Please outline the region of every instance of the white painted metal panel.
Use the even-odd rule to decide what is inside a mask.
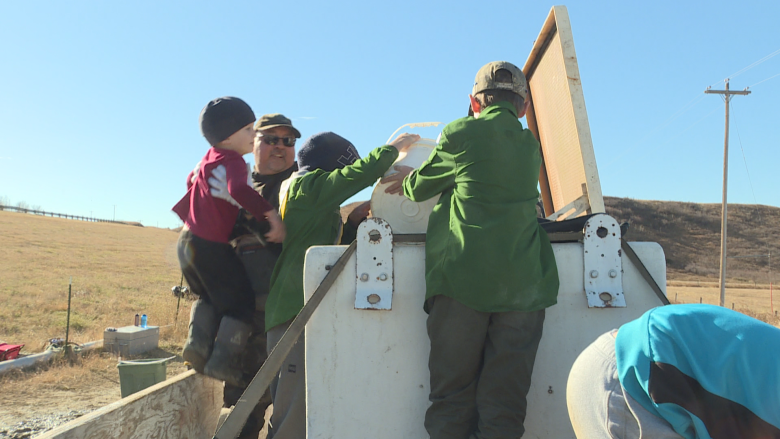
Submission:
[[[425,324],[426,316],[422,308],[425,291],[424,268],[424,245],[397,242],[394,246],[395,290],[392,311],[354,310],[356,265],[353,257],[306,327],[307,424],[309,439],[428,438],[423,426],[424,413],[428,406],[429,378],[427,363],[429,348]],[[570,368],[579,353],[599,335],[639,316],[648,309],[660,305],[659,300],[626,256],[622,258],[626,308],[588,308],[584,292],[584,265],[582,243],[553,244],[561,281],[558,304],[547,310],[544,333],[537,357],[529,399],[525,438],[574,438],[566,407],[565,388]],[[347,247],[341,246],[312,247],[307,254],[304,276],[306,298],[310,296],[326,273],[325,267],[334,263]],[[666,277],[663,249],[656,243],[630,243],[657,281],[664,289]]]
[[[428,405],[429,381],[427,362],[429,347],[425,323],[426,315],[422,308],[424,297],[424,245],[396,243],[394,247],[394,268],[395,284],[392,310],[355,310],[355,255],[306,325],[307,435],[308,439],[427,438],[423,425],[424,412]],[[346,246],[325,246],[309,248],[304,271],[304,281],[307,301],[326,273],[325,266],[332,265],[345,250]]]

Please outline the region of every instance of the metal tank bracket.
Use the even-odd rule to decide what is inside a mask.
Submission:
[[[359,225],[357,233],[356,268],[356,286],[355,309],[370,310],[392,310],[392,303],[394,282],[393,271],[393,236],[390,224],[380,218],[368,218]]]
[[[583,247],[584,251],[584,280],[585,292],[589,308],[624,308],[626,305],[622,282],[622,265],[621,234],[618,221],[606,214],[592,216],[587,222],[584,227]]]

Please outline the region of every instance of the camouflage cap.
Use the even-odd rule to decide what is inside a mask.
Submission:
[[[473,96],[485,90],[494,90],[498,89],[509,90],[521,96],[524,100],[527,99],[528,93],[527,81],[521,69],[511,63],[504,61],[496,61],[487,64],[480,68],[476,75],[472,92]],[[510,72],[512,77],[512,82],[496,82],[494,77],[496,70],[504,69]]]
[[[257,131],[264,130],[276,127],[288,127],[294,131],[296,139],[301,137],[300,132],[293,126],[291,120],[283,115],[278,113],[267,114],[260,117],[253,128]]]

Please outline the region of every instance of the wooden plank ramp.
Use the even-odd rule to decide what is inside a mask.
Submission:
[[[207,439],[212,437],[215,431],[222,403],[223,391],[222,382],[210,378],[191,370],[129,396],[43,434],[37,439],[96,439],[100,438],[135,439],[161,439],[174,438]]]

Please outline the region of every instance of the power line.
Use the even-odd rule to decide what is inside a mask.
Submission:
[[[754,87],[754,86],[769,80],[774,78],[780,76],[780,73],[779,73],[756,83],[748,87],[749,88]]]
[[[657,126],[654,130],[648,131],[646,135],[641,138],[628,148],[624,149],[622,153],[613,158],[614,159],[604,166],[607,167],[619,160],[627,154],[638,148],[645,140],[659,132],[684,113],[694,107],[700,101],[705,98],[703,95],[698,95],[679,109],[666,120]]]
[[[674,136],[678,136],[684,133],[689,130],[702,121],[707,118],[711,115],[716,111],[719,109],[716,107],[706,115],[701,118],[684,129]]]
[[[727,76],[727,78],[723,80],[718,81],[710,85],[709,88],[722,82],[728,81],[729,78],[733,79],[735,77],[749,70],[779,54],[780,54],[780,49],[775,51],[753,63],[747,66],[731,75]]]
[[[754,200],[755,204],[758,204],[754,189],[750,175],[747,163],[743,145],[741,141],[741,136],[739,131],[738,124],[735,116],[734,120],[736,129],[738,136],[738,141],[739,141],[745,167],[751,190]],[[732,102],[731,104],[732,112],[734,107]],[[759,212],[759,221],[761,224],[761,218]]]

